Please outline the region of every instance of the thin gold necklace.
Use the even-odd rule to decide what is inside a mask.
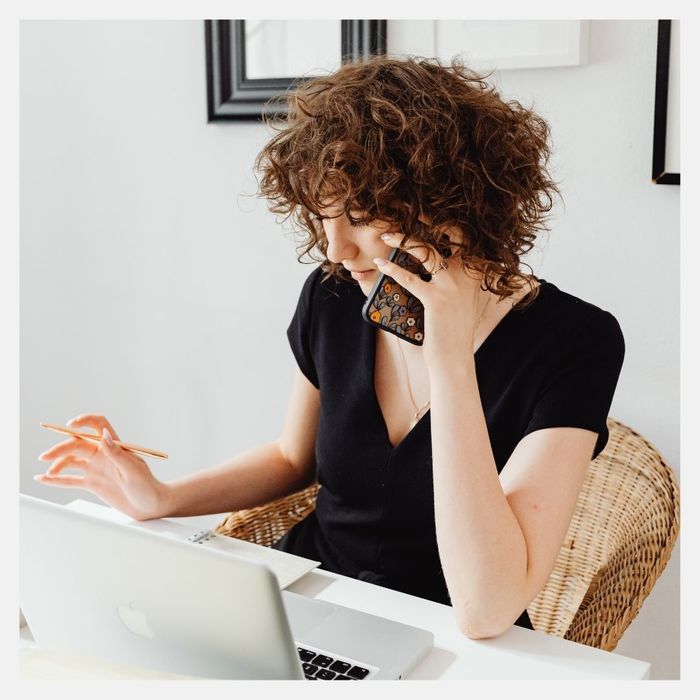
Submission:
[[[403,351],[401,348],[401,342],[397,336],[396,341],[398,345],[404,369],[409,396],[415,412],[413,417],[409,425],[409,431],[416,425],[424,411],[430,406],[430,399],[422,406],[418,408],[412,393],[410,380],[408,372],[407,365]],[[475,327],[475,331],[478,328],[491,299],[491,295],[489,292],[489,295]]]

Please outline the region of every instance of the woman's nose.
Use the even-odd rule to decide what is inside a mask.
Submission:
[[[328,219],[324,228],[328,244],[326,254],[329,260],[334,263],[339,264],[344,260],[354,258],[357,254],[358,248],[343,229],[343,225]]]

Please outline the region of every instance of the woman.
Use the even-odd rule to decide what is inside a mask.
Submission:
[[[521,270],[521,258],[531,247],[558,190],[547,174],[549,129],[542,119],[516,102],[506,102],[480,77],[457,63],[380,57],[309,81],[290,97],[290,115],[257,158],[261,191],[275,212],[290,216],[307,235],[302,254],[318,250],[322,262],[305,281],[287,336],[298,364],[284,427],[277,442],[253,448],[223,464],[165,484],[156,480],[143,460],[111,443],[116,433],[104,416],[82,415],[68,424],[102,431],[100,447],[72,438],[49,449],[40,458],[53,461],[40,483],[87,489],[136,519],[226,512],[261,504],[320,481],[316,510],[274,546],[321,561],[324,568],[453,606],[458,627],[471,638],[493,637],[515,624],[532,627],[525,608],[545,584],[567,530],[589,462],[607,443],[606,419],[624,356],[624,338],[613,315]],[[381,272],[395,279],[424,305],[425,338],[419,347],[366,323],[359,311]],[[385,261],[394,247],[407,247],[432,275],[429,281]],[[448,236],[452,253],[439,254],[436,244]],[[69,466],[83,469],[82,477],[61,474]]]

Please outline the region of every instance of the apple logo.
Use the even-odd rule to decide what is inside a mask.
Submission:
[[[117,612],[120,619],[128,630],[137,635],[149,638],[153,638],[154,634],[147,622],[146,616],[144,612],[135,607],[132,600],[128,605],[123,605],[117,606]]]

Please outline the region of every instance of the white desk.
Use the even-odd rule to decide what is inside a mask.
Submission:
[[[424,660],[408,675],[407,679],[433,680],[556,679],[563,680],[586,679],[648,679],[650,667],[649,663],[564,640],[542,633],[514,626],[498,638],[472,641],[459,632],[450,607],[357,580],[316,569],[289,586],[287,590],[310,597],[340,604],[433,631],[435,638],[435,646]],[[129,668],[63,653],[39,650],[33,644],[30,631],[25,627],[20,630],[20,673],[22,678],[178,678],[172,675],[145,669]],[[193,525],[197,529],[211,528],[221,521],[220,515],[194,518],[172,519]]]

